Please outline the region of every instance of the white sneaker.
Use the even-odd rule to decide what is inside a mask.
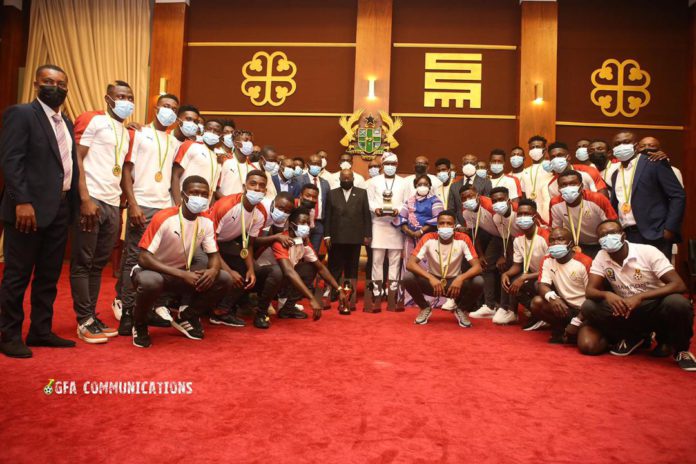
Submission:
[[[112,303],[111,307],[113,312],[116,319],[120,321],[122,314],[122,301],[119,299],[115,298],[112,302]]]
[[[507,310],[499,307],[494,316],[492,321],[494,324],[503,325],[513,324],[517,322],[518,318],[517,314],[515,312]]]
[[[173,319],[170,312],[168,307],[164,306],[160,306],[155,309],[155,313],[163,319],[172,323]]]
[[[299,304],[295,304],[295,308],[300,311],[303,311],[304,310],[304,306],[298,303]]]
[[[455,303],[454,299],[448,298],[445,302],[441,307],[442,310],[451,311],[457,308],[456,301]]]
[[[473,312],[469,313],[469,317],[472,318],[489,318],[493,317],[496,313],[496,311],[490,308],[485,304],[484,304],[477,310]]]

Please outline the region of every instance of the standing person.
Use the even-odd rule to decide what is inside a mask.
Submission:
[[[328,166],[328,154],[325,150],[321,149],[315,153],[321,158],[321,167],[322,169],[319,176],[324,179],[328,182],[331,182],[333,175],[327,168]]]
[[[105,98],[108,112],[98,111],[84,113],[77,118],[75,126],[75,138],[77,142],[77,161],[80,172],[79,188],[81,201],[80,220],[76,225],[73,236],[70,279],[73,302],[78,324],[77,336],[85,342],[95,344],[106,343],[109,338],[119,335],[117,330],[106,326],[97,316],[96,307],[99,294],[103,269],[110,257],[120,229],[120,211],[121,183],[123,164],[129,149],[129,134],[123,123],[134,111],[133,92],[129,84],[123,81],[115,81],[107,86]]]
[[[30,358],[33,352],[26,346],[73,347],[76,342],[61,338],[52,332],[53,307],[68,235],[68,226],[79,207],[78,182],[79,174],[72,122],[60,111],[68,91],[68,77],[62,69],[54,65],[44,65],[37,68],[33,85],[38,97],[31,103],[11,106],[5,111],[0,139],[0,162],[4,183],[0,212],[4,225],[4,272],[0,289],[0,349],[7,357]],[[31,323],[25,345],[22,339],[22,326],[24,318],[23,299],[33,273],[31,296]]]
[[[222,165],[227,160],[233,158],[233,151],[234,145],[233,140],[233,136],[236,131],[236,127],[233,120],[221,120],[223,126],[222,135],[223,146],[225,153],[218,157],[218,163]]]
[[[371,276],[373,281],[383,282],[384,278],[383,264],[386,256],[388,267],[388,278],[391,290],[396,291],[398,287],[399,274],[404,238],[400,230],[392,225],[392,220],[398,215],[399,210],[405,199],[406,184],[405,180],[396,174],[398,166],[398,156],[391,152],[385,152],[381,159],[383,174],[377,176],[372,179],[368,187],[368,198],[372,219],[372,261]],[[382,289],[374,285],[373,292],[378,297],[381,293]]]
[[[267,180],[266,198],[272,200],[276,197],[277,193],[275,186],[272,180],[272,176],[278,172],[279,165],[278,160],[278,155],[275,148],[269,145],[265,145],[260,151],[258,164],[260,169],[265,173]]]
[[[425,234],[435,230],[437,226],[437,215],[444,210],[442,202],[433,192],[433,187],[428,175],[424,174],[414,178],[414,185],[415,189],[413,194],[405,200],[399,211],[399,216],[394,219],[393,223],[400,228],[406,238],[405,248],[406,256],[410,255],[416,244]]]
[[[441,183],[441,186],[433,192],[440,199],[447,211],[450,198],[450,192],[452,184],[452,162],[445,158],[440,158],[435,162],[436,176]]]
[[[592,166],[592,163],[589,158],[589,153],[588,148],[590,144],[590,139],[579,139],[576,143],[575,160],[576,158],[577,163],[588,166]]]
[[[553,176],[550,172],[546,171],[543,167],[543,163],[545,159],[547,141],[543,136],[535,135],[528,139],[529,155],[533,163],[524,169],[520,178],[521,187],[525,197],[534,200],[537,204],[538,213],[543,220],[548,223],[550,216],[548,207],[550,199],[549,193],[547,187]]]
[[[343,170],[352,170],[354,175],[354,185],[359,188],[366,189],[366,183],[365,179],[362,175],[358,173],[353,171],[353,162],[353,155],[345,153],[340,156],[339,161],[339,170],[333,174],[331,179],[330,184],[331,189],[337,189],[340,185],[340,175]]]
[[[329,250],[329,259],[328,264],[329,270],[337,282],[342,282],[341,276],[351,281],[351,288],[356,289],[361,245],[369,246],[372,236],[372,229],[371,218],[367,193],[364,189],[354,186],[354,172],[349,169],[343,169],[340,174],[340,188],[331,190],[326,205],[326,220],[324,230],[326,243]]]
[[[554,175],[548,185],[549,196],[552,198],[560,194],[557,181],[560,175],[568,171],[573,170],[578,171],[581,175],[583,179],[583,185],[587,191],[598,192],[609,198],[609,195],[607,186],[596,168],[582,164],[571,164],[567,146],[565,143],[556,141],[550,145],[548,151],[551,165]]]
[[[462,214],[462,206],[461,193],[470,186],[474,186],[477,192],[483,196],[488,196],[492,187],[490,181],[486,176],[482,178],[476,175],[477,164],[478,160],[476,156],[472,154],[467,154],[462,157],[462,169],[463,177],[453,183],[450,188],[449,194],[448,207],[456,212],[458,225],[464,226],[465,223]]]
[[[510,200],[515,200],[518,198],[522,197],[522,191],[519,179],[511,175],[504,174],[505,161],[506,155],[502,149],[495,149],[490,152],[489,167],[491,172],[491,176],[490,180],[493,188],[498,187],[504,187],[508,189]]]
[[[247,175],[250,171],[259,169],[258,164],[251,162],[250,158],[253,152],[253,141],[250,132],[242,130],[238,130],[233,133],[232,138],[232,156],[223,163],[220,172],[219,183],[216,194],[217,198],[229,195],[241,193],[243,191]]]
[[[373,178],[378,177],[381,173],[381,168],[380,159],[379,161],[376,157],[369,161],[368,167],[368,171],[370,179],[367,179],[366,184]],[[367,188],[367,184],[366,187],[364,188]]]
[[[589,160],[594,167],[600,172],[600,175],[610,190],[612,187],[611,180],[613,172],[619,167],[619,163],[615,162],[612,162],[611,151],[607,142],[600,139],[593,139],[587,147]]]
[[[651,163],[648,154],[637,152],[635,136],[632,132],[620,132],[613,139],[613,154],[621,162],[620,167],[612,174],[612,184],[614,188],[611,199],[612,204],[618,212],[620,222],[628,240],[633,243],[649,244],[655,246],[671,259],[672,245],[681,241],[681,227],[685,209],[686,193],[666,160]]]
[[[286,157],[281,160],[279,160],[280,164],[277,174],[271,176],[272,181],[277,192],[288,192],[295,198],[299,197],[301,187],[294,175],[294,169],[293,162],[291,158]]]
[[[314,185],[318,190],[317,200],[315,205],[309,208],[313,213],[311,220],[312,229],[310,235],[310,242],[314,248],[315,252],[319,253],[322,240],[325,234],[325,227],[326,207],[329,193],[332,188],[329,182],[320,177],[321,171],[321,159],[318,155],[314,154],[309,156],[308,168],[308,172],[298,178],[298,182],[301,187],[308,184]]]
[[[510,155],[510,162],[512,169],[508,175],[515,177],[519,180],[523,179],[522,178],[522,174],[524,170],[524,164],[525,154],[523,148],[518,145],[511,150]]]
[[[433,192],[439,188],[441,184],[441,182],[435,175],[429,174],[429,158],[425,156],[418,156],[415,158],[414,173],[404,178],[406,182],[407,189],[405,193],[405,197],[408,198],[413,195],[415,190],[414,183],[416,178],[425,175],[429,177]]]
[[[178,108],[176,125],[171,133],[181,144],[188,140],[195,141],[196,136],[198,129],[197,120],[199,116],[199,110],[195,107],[191,105],[182,105]]]

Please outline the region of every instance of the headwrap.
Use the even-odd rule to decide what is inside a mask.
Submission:
[[[389,162],[398,162],[398,158],[396,154],[391,152],[385,152],[382,156],[381,161],[382,163]]]

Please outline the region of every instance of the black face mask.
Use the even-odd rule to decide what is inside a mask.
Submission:
[[[346,190],[350,190],[353,186],[353,184],[354,184],[352,180],[348,181],[340,181],[340,185],[342,189]]]
[[[607,156],[606,152],[598,152],[596,151],[589,155],[590,161],[596,166],[598,170],[602,171],[606,167],[607,161]]]
[[[67,90],[57,86],[45,85],[40,85],[39,88],[38,96],[40,100],[48,106],[52,108],[57,108],[61,106],[64,102],[66,98],[67,94]]]
[[[426,165],[422,164],[416,164],[415,167],[415,173],[421,175],[426,173],[427,167]]]
[[[301,206],[308,209],[312,209],[315,208],[316,204],[317,203],[309,200],[302,200],[301,202]]]

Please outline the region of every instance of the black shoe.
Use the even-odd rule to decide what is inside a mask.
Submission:
[[[0,343],[0,351],[4,354],[9,357],[16,358],[32,358],[32,352],[24,343],[21,339],[17,340],[5,341]]]
[[[631,340],[623,339],[610,350],[610,354],[617,356],[627,356],[631,354],[643,344],[644,340],[642,339],[635,340]]]
[[[663,343],[658,343],[655,347],[650,353],[650,356],[654,357],[661,358],[669,357],[672,353],[672,349],[670,345]]]
[[[197,315],[192,314],[190,310],[187,310],[179,313],[175,319],[171,323],[171,325],[187,337],[194,340],[202,340],[204,336],[203,328]]]
[[[254,318],[254,327],[261,329],[268,329],[270,326],[270,320],[267,314],[261,314],[257,313]]]
[[[245,327],[246,324],[244,320],[231,313],[216,314],[213,312],[211,312],[209,320],[211,324],[218,325],[223,325],[231,327]]]
[[[296,308],[294,304],[293,305],[289,305],[285,304],[277,313],[279,319],[305,319],[308,317],[306,313]]]
[[[164,319],[156,313],[150,310],[147,317],[148,322],[148,326],[167,328],[172,326],[171,322]]]
[[[50,347],[65,348],[75,347],[76,344],[75,341],[62,338],[58,336],[55,333],[51,332],[46,336],[42,337],[33,336],[30,332],[26,340],[26,345],[29,346]]]
[[[674,358],[675,360],[681,368],[687,371],[696,371],[696,359],[693,354],[688,351],[680,351]]]
[[[564,344],[563,333],[553,333],[552,331],[552,333],[549,339],[548,338],[548,343],[553,344]]]
[[[119,336],[127,336],[132,334],[133,330],[133,323],[132,314],[125,312],[123,312],[120,319],[119,324],[118,332]]]
[[[145,324],[141,325],[134,325],[132,328],[133,345],[137,347],[146,348],[151,347],[151,339],[149,335],[148,328],[149,327]],[[123,320],[123,315],[121,320]]]

